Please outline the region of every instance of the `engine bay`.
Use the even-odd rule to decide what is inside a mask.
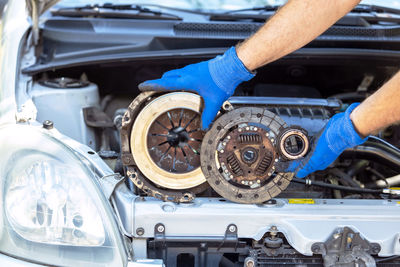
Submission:
[[[13,260],[37,259],[40,264],[66,265],[70,262],[84,265],[121,260],[124,266],[176,266],[180,267],[271,266],[315,267],[320,266],[400,266],[400,126],[394,125],[375,133],[364,144],[346,150],[325,170],[315,172],[302,179],[297,179],[287,167],[308,157],[321,131],[333,116],[344,111],[353,103],[365,100],[399,71],[399,13],[397,9],[362,4],[301,49],[258,69],[256,77],[237,86],[234,95],[223,104],[209,129],[200,130],[204,101],[198,94],[176,91],[166,92],[140,91],[138,85],[144,81],[160,78],[165,72],[215,57],[253,35],[275,13],[279,6],[260,10],[235,10],[226,13],[224,8],[238,4],[218,1],[225,7],[216,13],[200,9],[186,10],[184,6],[169,6],[127,3],[71,3],[71,8],[59,3],[48,10],[48,3],[26,3],[32,17],[11,0],[4,19],[3,66],[1,118],[16,124],[15,131],[6,131],[5,156],[13,156],[4,165],[4,224],[4,256],[11,256]],[[29,171],[17,172],[15,166],[26,169],[21,159],[38,160]],[[12,152],[17,145],[22,147],[18,154]],[[57,151],[46,143],[57,143]],[[40,132],[40,140],[30,133]],[[45,243],[42,237],[58,243]],[[19,17],[8,15],[17,10]]]
[[[375,222],[381,226],[385,217],[389,230],[397,221],[391,217],[398,197],[396,186],[400,184],[398,173],[400,169],[400,130],[398,126],[392,126],[372,136],[363,145],[347,150],[326,170],[313,173],[304,179],[296,179],[292,173],[284,171],[291,162],[306,157],[319,133],[334,114],[341,112],[351,103],[362,101],[395,73],[398,68],[384,62],[352,62],[321,59],[317,60],[284,59],[259,70],[255,79],[239,86],[234,96],[225,102],[210,129],[205,131],[200,130],[201,96],[188,92],[140,92],[136,85],[145,80],[158,77],[164,71],[191,63],[199,59],[182,58],[167,62],[162,60],[82,66],[35,74],[32,89],[28,92],[37,107],[37,121],[51,120],[58,131],[89,147],[88,154],[96,154],[116,173],[126,178],[124,182],[129,193],[137,197],[133,202],[124,189],[111,200],[127,236],[132,238],[133,251],[144,257],[163,259],[167,266],[184,266],[188,262],[200,267],[202,262],[209,266],[268,266],[289,260],[292,265],[322,266],[338,255],[334,247],[342,247],[342,262],[366,264],[381,259],[378,255],[391,255],[390,251],[352,229],[337,227],[357,209],[375,218],[373,214],[380,213]],[[324,224],[329,236],[325,243],[312,241],[326,239],[326,232],[315,229]],[[348,221],[362,231],[362,217],[357,221]],[[186,222],[190,217],[191,227],[183,229],[178,222]],[[382,239],[389,240],[392,233],[382,231]],[[304,214],[314,216],[312,221],[305,219]],[[135,222],[127,211],[134,211]],[[389,263],[395,266],[399,262],[395,259]],[[303,206],[300,211],[296,204]]]
[[[347,151],[325,171],[317,172],[302,180],[293,179],[293,173],[283,172],[291,162],[306,157],[315,138],[333,115],[344,110],[352,102],[361,101],[375,90],[395,72],[398,68],[378,64],[370,65],[366,64],[355,70],[350,77],[349,71],[355,63],[315,60],[311,62],[282,60],[260,70],[255,80],[239,86],[234,96],[224,103],[211,128],[207,131],[200,130],[200,116],[203,104],[200,96],[187,92],[140,92],[131,84],[152,78],[171,66],[171,62],[144,62],[122,66],[92,66],[60,70],[37,75],[37,82],[31,93],[38,110],[38,121],[52,120],[60,131],[92,148],[117,172],[129,178],[129,186],[135,193],[175,202],[190,202],[196,197],[221,197],[238,203],[262,203],[275,197],[296,198],[345,198],[364,199],[397,197],[386,190],[400,183],[400,179],[396,175],[400,167],[400,151],[396,146],[400,142],[398,126],[389,127],[370,139],[363,145]],[[61,103],[70,106],[68,119],[64,119],[66,111],[50,103]],[[190,59],[174,60],[173,66],[189,63]],[[118,77],[132,74],[129,80]]]

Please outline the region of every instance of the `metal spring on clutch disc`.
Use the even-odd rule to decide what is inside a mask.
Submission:
[[[240,134],[239,137],[239,142],[243,144],[257,144],[261,142],[261,140],[262,140],[260,135],[255,133],[247,133],[245,134]]]
[[[273,154],[269,153],[267,154],[266,154],[255,171],[256,175],[260,175],[260,176],[264,174],[269,169],[267,168],[271,165],[272,159],[272,155]]]
[[[227,162],[230,167],[235,175],[239,175],[240,176],[244,174],[242,169],[241,168],[237,158],[236,157],[234,153],[231,153],[227,158]]]

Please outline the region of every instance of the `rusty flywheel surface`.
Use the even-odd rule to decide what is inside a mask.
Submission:
[[[275,168],[280,159],[276,147],[278,142],[277,138],[280,132],[287,127],[286,123],[279,117],[265,109],[252,107],[245,107],[236,109],[219,117],[205,136],[201,148],[201,166],[207,180],[212,188],[223,197],[232,201],[243,203],[262,203],[276,196],[288,186],[293,176],[293,173],[276,172]]]

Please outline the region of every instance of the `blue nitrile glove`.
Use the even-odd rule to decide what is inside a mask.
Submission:
[[[321,131],[319,138],[316,139],[311,150],[305,158],[299,161],[295,161],[291,163],[289,169],[286,171],[292,171],[296,172],[296,177],[303,178],[313,172],[319,170],[323,170],[329,166],[345,149],[354,147],[363,143],[368,139],[366,138],[362,139],[356,131],[350,117],[351,112],[360,104],[358,103],[354,103],[349,106],[345,112],[334,115],[327,124]]]
[[[237,55],[235,47],[232,47],[223,54],[210,60],[185,66],[184,68],[172,70],[164,73],[161,79],[151,80],[139,84],[140,91],[162,91],[167,90],[171,91],[178,90],[183,90],[196,92],[203,98],[205,105],[202,115],[202,129],[207,129],[215,117],[221,106],[234,92],[237,86],[242,82],[250,80],[256,75],[248,71]]]

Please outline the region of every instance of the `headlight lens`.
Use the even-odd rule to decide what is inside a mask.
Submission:
[[[0,252],[47,265],[71,266],[75,265],[84,266],[124,266],[127,261],[124,245],[109,202],[104,196],[97,181],[98,177],[85,165],[82,157],[48,132],[42,128],[25,125],[14,125],[0,128]]]
[[[7,218],[16,232],[22,237],[27,240],[51,244],[75,245],[84,246],[101,246],[105,240],[105,233],[101,217],[92,197],[86,190],[79,178],[85,174],[75,169],[68,169],[65,164],[42,153],[35,153],[27,156],[21,156],[11,170],[5,189],[5,203]]]

